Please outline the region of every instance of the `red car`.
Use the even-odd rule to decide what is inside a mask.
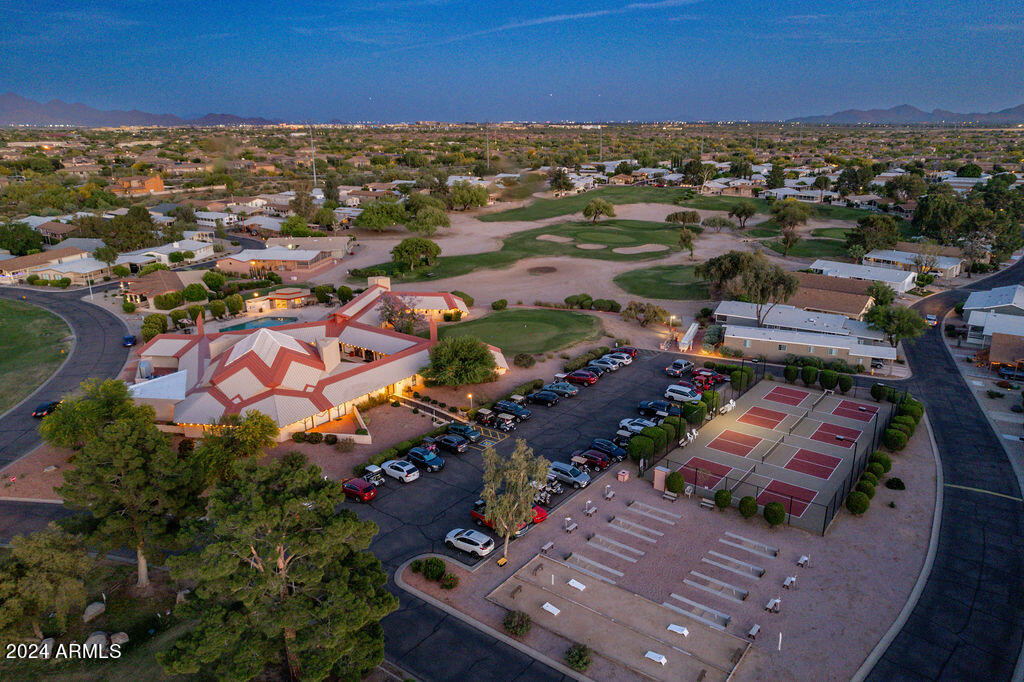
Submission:
[[[346,497],[362,502],[368,502],[375,498],[377,494],[377,489],[375,485],[362,478],[351,478],[346,480],[341,484]]]
[[[471,510],[470,515],[474,522],[479,526],[487,527],[493,529],[493,522],[486,516],[486,506],[484,500],[477,500]],[[517,530],[515,537],[520,537],[526,534],[532,525],[543,522],[547,517],[547,512],[536,504],[533,508],[533,515],[532,524],[528,523],[522,524]]]
[[[635,358],[639,350],[635,347],[629,346],[616,347],[612,352],[624,353],[628,354],[631,358]]]
[[[583,370],[578,370],[567,374],[562,378],[566,381],[575,384],[589,386],[597,382],[597,376],[590,372]]]
[[[572,453],[571,458],[582,457],[588,466],[594,467],[602,470],[608,467],[611,463],[611,458],[605,453],[593,449],[579,450]]]
[[[721,383],[727,381],[728,377],[716,371],[705,368],[693,369],[693,376],[696,377],[700,376],[705,377],[712,381],[714,383]]]

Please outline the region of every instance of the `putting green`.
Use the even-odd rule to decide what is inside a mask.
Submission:
[[[709,298],[707,283],[696,279],[693,265],[675,266],[662,265],[627,271],[613,278],[614,283],[627,292],[645,298],[680,300],[703,300]]]
[[[471,335],[486,343],[499,347],[506,356],[518,353],[540,353],[565,348],[581,342],[599,338],[603,332],[603,326],[597,318],[591,315],[563,310],[515,309],[495,312],[481,318],[444,326],[439,329],[439,338]]]

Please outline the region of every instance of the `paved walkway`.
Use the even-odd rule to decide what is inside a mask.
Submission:
[[[945,487],[939,542],[935,562],[920,599],[907,622],[872,671],[869,680],[974,679],[1008,680],[1012,677],[1024,637],[1024,511],[1020,486],[1001,444],[944,347],[939,326],[905,349],[915,377],[904,384],[925,403],[941,455]],[[933,296],[914,306],[921,312],[942,315],[974,290],[983,290],[1024,281],[1024,266],[1019,264],[962,289]]]

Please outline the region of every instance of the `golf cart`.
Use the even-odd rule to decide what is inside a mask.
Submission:
[[[382,469],[378,465],[368,464],[365,468],[362,478],[376,486],[384,486],[386,480]]]

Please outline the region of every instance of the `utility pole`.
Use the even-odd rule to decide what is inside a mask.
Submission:
[[[315,161],[315,152],[313,136],[313,130],[310,124],[309,130],[311,149],[311,164],[313,175],[313,188],[317,187],[317,177]]]
[[[486,167],[489,172],[490,170],[490,164],[489,141],[489,126],[485,121],[485,149]]]
[[[603,127],[600,123],[599,126],[599,161],[603,163]]]

